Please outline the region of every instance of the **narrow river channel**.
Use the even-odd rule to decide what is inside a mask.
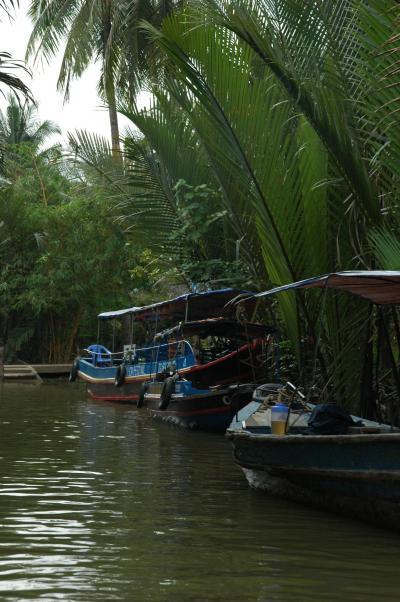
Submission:
[[[249,601],[300,602],[332,600],[373,602],[400,599],[400,536],[252,491],[233,462],[229,442],[221,435],[185,431],[147,418],[145,411],[129,406],[89,401],[82,386],[60,383],[38,385],[2,385],[0,391],[0,478],[0,601],[24,600],[81,602],[102,601],[146,602]]]

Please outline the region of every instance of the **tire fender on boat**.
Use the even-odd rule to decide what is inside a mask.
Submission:
[[[175,390],[175,382],[176,378],[172,377],[168,377],[164,382],[161,392],[160,396],[159,409],[163,410],[167,409],[171,399],[171,397]]]
[[[223,400],[224,405],[231,405],[232,401],[232,396],[228,394],[222,397],[222,402]]]
[[[126,374],[126,368],[125,364],[120,364],[117,369],[114,381],[114,386],[119,387],[123,385],[125,380]]]
[[[137,408],[141,408],[143,406],[145,399],[145,394],[147,393],[149,386],[149,385],[148,381],[146,381],[142,383],[141,386],[137,402]]]
[[[76,379],[78,375],[79,369],[79,358],[76,358],[73,363],[71,369],[69,376],[69,382],[74,382]]]

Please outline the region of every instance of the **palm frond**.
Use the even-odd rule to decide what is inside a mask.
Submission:
[[[364,94],[362,48],[366,34],[360,28],[362,20],[355,1],[335,2],[332,12],[317,3],[312,5],[310,22],[304,3],[298,1],[279,0],[272,2],[204,2],[199,9],[166,18],[161,33],[146,25],[147,30],[168,58],[168,74],[163,83],[174,103],[184,111],[206,153],[209,167],[223,192],[226,203],[243,227],[247,219],[260,245],[269,281],[277,285],[318,273],[353,267],[371,260],[365,234],[373,220],[381,221],[378,192],[364,155],[366,138],[362,136],[363,114],[350,99]],[[345,365],[351,365],[351,353],[357,353],[367,321],[368,309],[353,309],[352,300],[342,298],[328,303],[327,319],[323,326],[325,343],[320,362],[351,402],[360,392]],[[302,364],[301,331],[316,337],[316,324],[321,306],[319,297],[300,295],[299,303],[288,293],[279,302],[286,329],[297,348],[299,364]],[[354,325],[354,310],[361,320]],[[359,374],[361,362],[353,368]],[[356,327],[361,335],[354,339]]]
[[[13,15],[13,11],[15,11],[15,9],[19,7],[19,0],[0,0],[0,10],[4,12],[7,16],[10,19]]]
[[[326,13],[318,3],[308,4],[298,1],[289,2],[282,0],[272,3],[266,0],[232,2],[225,0],[218,2],[211,0],[205,3],[218,23],[227,28],[253,50],[255,54],[275,76],[290,99],[307,118],[315,129],[333,161],[345,180],[361,211],[373,222],[379,221],[380,217],[375,187],[370,179],[356,130],[353,111],[349,102],[347,82],[337,60],[338,54],[338,45],[331,33],[337,29],[343,33],[340,23],[346,10],[353,16],[362,2],[342,0],[336,0],[330,19],[326,22]],[[349,37],[355,40],[356,26],[349,28]]]
[[[1,88],[4,86],[9,90],[11,89],[16,94],[20,93],[33,102],[33,99],[30,91],[27,85],[17,76],[13,75],[12,71],[18,70],[30,75],[30,72],[22,61],[14,60],[8,52],[0,52],[0,94],[5,95],[5,91]]]
[[[400,239],[394,232],[386,229],[380,229],[370,233],[370,241],[379,266],[381,269],[390,270],[400,270]]]

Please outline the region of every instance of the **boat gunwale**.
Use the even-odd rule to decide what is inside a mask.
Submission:
[[[227,388],[221,389],[209,390],[202,393],[188,394],[172,394],[171,396],[170,403],[177,402],[190,399],[190,400],[203,398],[207,396],[207,398],[216,396],[227,395],[229,391]],[[161,396],[155,393],[148,393],[145,394],[145,398],[153,401],[159,401]],[[225,405],[230,405],[229,403]]]
[[[224,362],[229,359],[231,359],[247,350],[251,351],[257,348],[256,340],[250,343],[246,343],[237,349],[219,358],[202,364],[197,363],[190,366],[178,369],[176,372],[177,376],[185,375],[189,372],[200,372]],[[107,377],[101,376],[101,372],[100,373],[99,377],[93,377],[79,369],[78,373],[81,379],[87,381],[100,384],[102,382],[106,384],[114,382],[115,376]],[[150,380],[156,378],[159,372],[153,372],[134,375],[125,375],[125,383],[146,380]],[[103,371],[113,368],[117,369],[119,366],[93,366],[88,360],[89,358],[82,357],[79,361],[98,371]]]
[[[340,444],[349,443],[383,441],[400,441],[400,432],[390,432],[374,433],[327,435],[306,435],[302,434],[282,435],[275,435],[267,433],[255,433],[237,429],[228,429],[226,432],[226,437],[232,440],[236,438],[250,439],[255,442],[259,443],[269,441],[274,444],[307,443],[319,442]]]

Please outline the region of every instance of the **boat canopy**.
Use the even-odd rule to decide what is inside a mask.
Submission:
[[[131,315],[137,320],[144,320],[169,318],[182,321],[193,320],[199,320],[204,318],[224,315],[233,313],[232,306],[225,307],[227,303],[240,295],[244,295],[250,298],[254,298],[254,293],[246,291],[230,288],[214,290],[205,292],[195,293],[187,293],[172,299],[140,307],[132,307],[120,310],[100,313],[97,318],[104,320],[119,318],[127,315]]]
[[[326,288],[347,292],[365,299],[379,305],[400,304],[400,271],[344,271],[329,274],[304,280],[274,288],[270,290],[256,294],[254,298],[268,297],[277,293],[297,289]]]
[[[264,338],[270,334],[274,334],[278,331],[273,327],[247,322],[242,323],[236,320],[221,318],[215,318],[197,321],[182,322],[171,328],[161,331],[154,336],[156,340],[164,340],[173,337],[184,336],[182,337],[196,336],[203,338],[210,336],[218,336],[242,342],[259,338]]]

